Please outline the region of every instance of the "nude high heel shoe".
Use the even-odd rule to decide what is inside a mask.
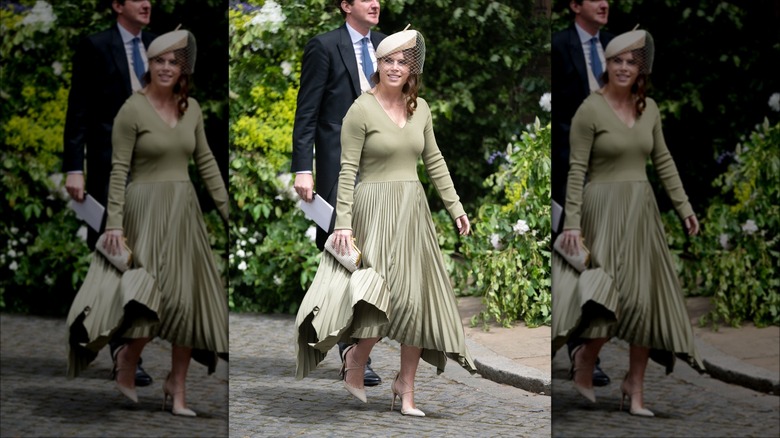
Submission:
[[[621,384],[621,394],[622,392],[620,408],[622,412],[624,401],[627,396],[629,400],[629,412],[631,415],[647,417],[654,417],[654,413],[649,410],[644,408],[640,408],[634,409],[631,403],[631,396],[639,394],[641,397],[642,391],[630,391],[626,384],[626,379],[628,375],[628,373]]]
[[[353,344],[344,349],[343,356],[343,363],[340,375],[343,381],[344,386],[347,391],[362,402],[367,403],[366,393],[364,388],[357,388],[352,386],[347,383],[346,376],[346,372],[353,370],[363,370],[365,367],[347,367],[347,363],[348,359],[347,356],[349,352],[357,345]]]
[[[593,403],[596,403],[595,393],[593,388],[587,388],[582,386],[577,383],[574,377],[577,371],[587,371],[583,368],[576,367],[577,352],[584,346],[579,345],[572,351],[571,358],[571,362],[572,364],[569,373],[575,388],[578,392],[581,395]],[[591,372],[592,375],[592,369]]]
[[[394,403],[397,396],[401,399],[401,414],[406,415],[420,417],[425,417],[425,413],[420,410],[415,408],[407,409],[403,409],[403,396],[414,392],[413,387],[411,390],[400,392],[396,389],[396,383],[400,381],[403,384],[408,387],[408,385],[402,380],[399,379],[401,373],[397,374],[391,387],[393,395],[391,406],[391,411],[394,410]]]
[[[135,403],[138,403],[138,399],[136,389],[124,386],[119,383],[118,379],[118,375],[120,371],[131,370],[135,371],[135,367],[130,367],[126,366],[118,367],[118,360],[119,352],[127,345],[121,345],[116,351],[112,358],[114,363],[112,371],[112,378],[115,382],[115,386],[122,394]]]
[[[169,373],[165,380],[163,384],[164,400],[163,398],[162,410],[165,410],[167,402],[168,397],[172,398],[171,399],[172,408],[171,411],[173,415],[193,417],[198,416],[195,412],[187,408],[183,408],[179,409],[175,407],[174,398],[175,394],[183,393],[185,391],[183,389],[178,391],[171,391],[169,387],[169,380],[171,373]]]

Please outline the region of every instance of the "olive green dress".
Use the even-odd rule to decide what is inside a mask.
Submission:
[[[417,162],[420,156],[452,219],[465,214],[435,139],[429,106],[422,98],[417,99],[418,107],[402,129],[394,123],[371,93],[364,93],[353,104],[344,119],[341,136],[342,147],[335,229],[351,229],[363,254],[361,269],[351,273],[325,251],[316,275],[300,306],[296,321],[297,378],[303,378],[311,372],[337,342],[356,338],[387,337],[404,344],[423,348],[422,359],[436,367],[438,374],[442,372],[449,356],[470,372],[477,370],[465,346],[464,333],[455,298],[439,247],[426,196],[417,174]]]
[[[133,264],[130,270],[120,273],[97,252],[93,253],[89,271],[72,305],[67,319],[68,335],[68,377],[76,377],[114,336],[133,338],[158,336],[178,346],[193,347],[193,358],[214,370],[217,354],[228,353],[228,321],[227,296],[213,256],[198,199],[188,173],[188,163],[192,156],[207,188],[223,218],[228,219],[228,197],[220,172],[206,140],[201,109],[195,99],[189,99],[189,108],[173,128],[165,123],[141,92],[131,95],[115,117],[112,136],[113,150],[106,229],[123,229],[128,245],[133,252]]]
[[[658,107],[652,99],[646,98],[646,109],[631,128],[620,120],[601,93],[595,91],[584,101],[573,118],[570,139],[571,149],[564,230],[579,229],[591,253],[591,267],[581,274],[569,266],[561,256],[554,252],[552,265],[553,323],[553,350],[562,347],[569,337],[599,338],[616,336],[630,343],[651,348],[651,357],[671,372],[677,355],[699,370],[704,368],[695,348],[693,335],[684,299],[667,243],[656,199],[647,178],[646,167],[648,156],[652,159],[655,169],[680,218],[691,216],[693,212],[664,139]],[[587,171],[587,183],[583,188]]]

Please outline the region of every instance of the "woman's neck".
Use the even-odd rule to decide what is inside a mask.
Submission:
[[[388,103],[396,103],[402,106],[405,102],[404,95],[401,88],[397,87],[392,87],[383,86],[381,83],[376,86],[374,94],[380,97],[380,98]]]
[[[625,103],[633,103],[635,97],[630,88],[622,87],[617,87],[611,84],[612,83],[607,83],[604,88],[603,94],[612,100],[616,102]]]
[[[145,94],[152,99],[160,101],[173,100],[174,96],[173,89],[166,87],[165,88],[156,86],[153,82],[147,86],[145,90]]]

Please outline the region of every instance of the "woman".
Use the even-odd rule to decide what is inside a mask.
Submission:
[[[172,370],[163,384],[164,408],[168,397],[172,397],[173,415],[196,416],[185,403],[185,381],[191,357],[208,366],[210,372],[214,371],[218,353],[226,354],[228,350],[226,294],[214,259],[197,197],[188,175],[188,161],[193,157],[203,179],[223,218],[228,219],[227,192],[215,160],[207,144],[200,107],[187,93],[194,68],[196,51],[194,36],[187,31],[178,30],[157,37],[148,48],[149,70],[145,76],[146,87],[129,98],[116,116],[112,136],[113,145],[112,168],[108,199],[105,247],[110,254],[117,254],[123,238],[133,253],[133,267],[121,274],[99,254],[94,254],[88,274],[71,307],[67,321],[69,329],[69,377],[74,377],[94,359],[100,349],[113,337],[129,339],[114,355],[115,386],[132,401],[137,402],[134,378],[136,363],[146,343],[156,335],[172,343]]]
[[[420,357],[442,373],[448,356],[473,373],[476,367],[467,351],[457,306],[440,251],[425,194],[418,178],[416,164],[420,155],[461,235],[469,234],[470,226],[434,137],[430,110],[425,100],[417,97],[426,49],[422,35],[415,30],[406,30],[386,37],[376,49],[378,67],[372,78],[377,87],[357,98],[343,120],[341,167],[334,236],[336,251],[347,253],[353,234],[362,253],[363,267],[352,274],[325,251],[318,270],[297,314],[297,378],[304,378],[324,357],[326,352],[339,341],[358,341],[344,350],[342,374],[346,390],[365,403],[363,371],[373,345],[383,336],[401,342],[400,371],[392,384],[393,408],[396,397],[400,395],[402,415],[425,416],[414,404],[414,381]],[[354,183],[359,172],[359,184]]]
[[[698,234],[699,224],[688,200],[662,133],[660,114],[656,103],[645,95],[648,75],[651,71],[654,53],[652,37],[647,31],[639,30],[623,34],[613,39],[604,51],[607,65],[603,78],[604,87],[590,95],[579,108],[572,121],[570,171],[568,177],[565,226],[562,236],[564,252],[577,254],[582,237],[591,252],[591,267],[580,274],[566,263],[559,254],[553,255],[553,324],[554,350],[560,348],[571,335],[585,338],[584,344],[572,351],[572,372],[575,388],[590,401],[595,402],[592,380],[592,372],[601,347],[613,335],[630,343],[629,370],[621,385],[621,407],[626,396],[630,398],[630,413],[634,415],[654,416],[643,404],[644,375],[649,356],[666,366],[667,373],[672,371],[676,354],[698,369],[704,369],[696,351],[684,301],[664,233],[659,211],[645,172],[648,155],[690,236]],[[589,180],[583,190],[586,171]]]

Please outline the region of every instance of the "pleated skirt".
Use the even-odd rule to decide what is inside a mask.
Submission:
[[[650,184],[646,181],[606,182],[589,183],[584,189],[581,226],[586,245],[591,252],[591,267],[581,274],[566,263],[564,259],[554,252],[552,261],[553,327],[553,351],[563,346],[570,337],[591,338],[609,338],[615,336],[632,344],[651,348],[651,359],[666,367],[667,373],[671,373],[677,356],[699,371],[705,369],[694,345],[694,339],[683,295],[667,243],[659,210]]]
[[[356,186],[353,207],[353,234],[363,255],[361,268],[352,274],[327,252],[323,252],[317,273],[300,306],[296,320],[296,376],[299,380],[309,374],[324,358],[327,352],[340,341],[347,342],[362,338],[387,337],[403,344],[422,348],[422,359],[437,368],[437,373],[443,372],[448,356],[472,373],[477,370],[467,349],[456,301],[444,263],[424,191],[419,181],[391,181],[387,182],[362,182]]]
[[[75,377],[92,362],[102,348],[113,338],[160,337],[177,346],[192,347],[194,359],[214,371],[218,355],[226,357],[228,350],[228,319],[227,296],[211,250],[207,231],[195,190],[189,180],[163,182],[134,182],[127,186],[124,213],[124,233],[133,255],[133,264],[130,270],[120,274],[99,252],[93,253],[88,273],[71,306],[67,320],[68,334],[68,377]]]

